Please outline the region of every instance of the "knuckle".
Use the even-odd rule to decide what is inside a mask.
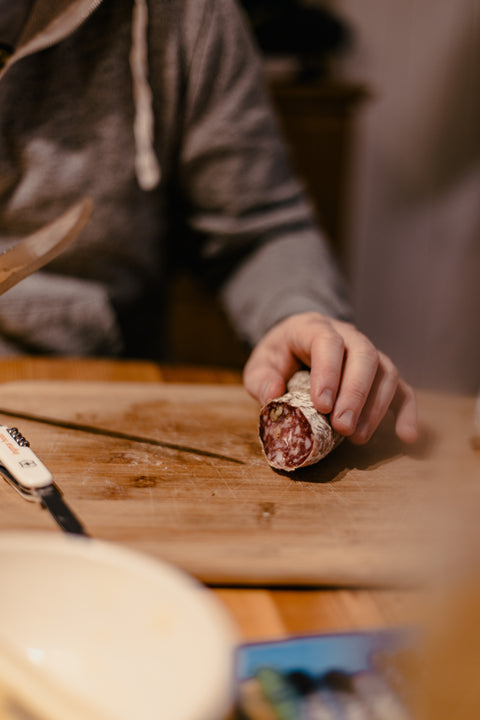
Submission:
[[[402,389],[404,396],[406,404],[412,406],[416,406],[416,394],[414,389],[409,385],[405,383],[401,383],[402,385]]]
[[[307,338],[312,352],[323,354],[324,349],[328,349],[329,354],[334,353],[343,352],[345,346],[343,337],[337,331],[328,319],[322,318],[322,316],[310,318],[304,326],[297,326],[297,343],[303,338]]]
[[[388,376],[393,381],[398,384],[400,380],[400,374],[398,368],[390,358],[382,353],[379,353],[380,361],[381,365],[386,376]]]
[[[308,312],[302,313],[291,316],[286,322],[290,322],[293,326],[298,328],[300,327],[304,328],[307,327],[312,328],[329,326],[329,322],[327,318],[318,313],[313,311]]]
[[[336,356],[344,351],[345,345],[342,337],[331,328],[324,328],[321,332],[317,333],[312,342],[312,350],[321,356],[326,347],[328,350],[328,355],[332,355]]]
[[[365,336],[361,335],[357,342],[357,354],[362,357],[370,363],[378,365],[380,361],[379,355],[378,351],[371,341],[367,338]]]
[[[348,389],[350,404],[357,408],[362,408],[367,400],[369,389],[362,385],[356,383],[351,385]]]
[[[335,333],[334,329],[331,323],[326,319],[320,316],[315,317],[311,317],[309,321],[311,328],[315,334],[326,335],[334,335]]]
[[[392,364],[391,367],[384,368],[384,378],[385,378],[384,382],[388,382],[389,387],[391,387],[393,393],[399,387],[400,381],[400,374],[398,370],[394,364]]]
[[[389,375],[391,379],[392,384],[394,384],[397,388],[400,381],[400,374],[398,368],[394,365],[392,365],[392,367],[389,372]]]

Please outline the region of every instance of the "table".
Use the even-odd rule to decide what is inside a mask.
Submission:
[[[418,591],[411,589],[340,588],[278,587],[254,587],[214,586],[213,591],[236,621],[241,638],[246,641],[276,639],[298,634],[377,628],[414,622],[421,612]],[[111,382],[116,381],[156,382],[241,383],[240,371],[215,368],[159,365],[151,362],[92,359],[72,359],[16,357],[0,360],[0,382],[23,380],[77,380]]]

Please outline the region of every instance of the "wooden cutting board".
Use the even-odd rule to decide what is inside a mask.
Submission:
[[[395,439],[389,419],[366,446],[356,447],[346,441],[321,463],[287,475],[271,470],[263,456],[257,434],[258,406],[240,386],[146,383],[110,383],[74,381],[26,381],[3,384],[0,389],[0,423],[19,428],[51,471],[69,503],[95,538],[120,542],[173,563],[208,583],[369,586],[403,582],[418,571],[419,550],[428,547],[439,526],[445,537],[442,497],[449,497],[447,516],[451,514],[451,497],[469,496],[480,472],[480,458],[472,446],[474,398],[420,393],[422,439],[410,449]],[[46,511],[20,497],[5,481],[0,484],[0,529],[58,529]],[[15,417],[15,413],[74,423],[124,435],[116,437]],[[150,437],[151,443],[128,440],[125,435]]]

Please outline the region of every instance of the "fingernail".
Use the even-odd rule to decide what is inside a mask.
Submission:
[[[345,432],[350,432],[354,430],[355,426],[355,417],[354,412],[350,410],[346,410],[336,419],[338,424],[340,424]]]
[[[326,389],[320,394],[318,402],[322,408],[324,412],[328,412],[332,409],[333,405],[333,395],[332,390]]]

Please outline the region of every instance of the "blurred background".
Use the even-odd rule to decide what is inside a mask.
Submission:
[[[267,84],[295,167],[313,201],[320,222],[350,282],[356,323],[382,350],[391,356],[407,379],[417,387],[449,389],[472,394],[480,389],[480,91],[480,12],[478,0],[412,0],[408,3],[388,0],[240,0],[263,57]],[[195,337],[195,332],[181,333],[192,302],[210,327],[225,322],[220,311],[200,289],[180,277],[177,292],[172,343],[178,360],[241,366],[247,352],[229,333],[209,332],[213,345]],[[198,347],[204,348],[205,357],[198,357]]]

